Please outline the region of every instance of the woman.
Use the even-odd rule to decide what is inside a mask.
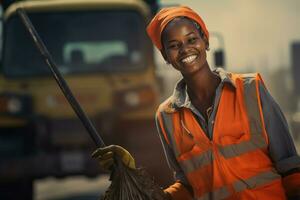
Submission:
[[[206,52],[209,48],[209,34],[201,17],[191,9],[183,6],[162,9],[152,20],[147,28],[147,32],[155,46],[159,49],[166,62],[182,74],[183,79],[177,83],[173,95],[160,105],[157,112],[156,119],[158,130],[170,168],[174,171],[176,182],[165,190],[166,195],[171,199],[272,199],[276,200],[299,195],[300,187],[300,160],[288,130],[287,124],[278,106],[268,92],[259,74],[236,74],[227,72],[221,69],[211,70],[206,59]],[[134,169],[134,160],[126,150],[117,146],[111,146],[94,152],[94,156],[99,158],[101,166],[109,167],[113,161],[112,156],[115,152],[123,157],[123,162]]]

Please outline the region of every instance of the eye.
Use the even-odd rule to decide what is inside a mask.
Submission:
[[[198,38],[196,37],[192,37],[188,39],[188,42],[192,44],[195,43]]]
[[[177,43],[173,43],[171,44],[170,44],[166,47],[169,49],[177,49],[181,46]]]

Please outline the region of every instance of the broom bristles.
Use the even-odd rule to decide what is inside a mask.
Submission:
[[[164,200],[165,196],[162,188],[158,186],[146,171],[146,170],[142,168],[134,169],[127,168],[119,159],[115,159],[117,160],[115,168],[111,175],[111,184],[105,193],[104,197],[101,198],[101,200]]]

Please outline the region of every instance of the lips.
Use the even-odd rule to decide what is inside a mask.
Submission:
[[[190,55],[185,57],[179,60],[181,61],[181,62],[186,64],[187,63],[192,63],[197,57],[197,55]]]

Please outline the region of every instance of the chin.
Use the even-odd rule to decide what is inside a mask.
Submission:
[[[185,70],[187,71],[182,71],[182,74],[187,75],[191,75],[199,73],[201,70],[201,68],[193,68],[195,69]]]
[[[191,68],[190,72],[197,72],[202,71],[203,68],[204,70],[205,66],[204,64],[201,65],[191,66]]]

